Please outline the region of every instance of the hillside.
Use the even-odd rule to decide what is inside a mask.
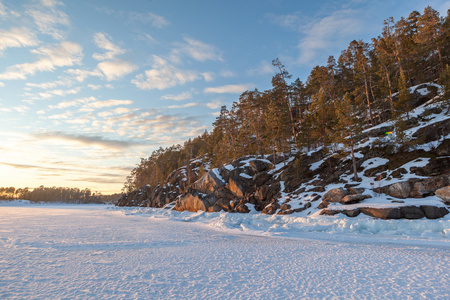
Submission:
[[[394,124],[399,121],[391,120],[366,129],[358,135],[354,150],[358,177],[355,182],[349,148],[340,143],[305,151],[291,150],[291,152],[260,156],[244,156],[218,168],[211,168],[208,160],[201,157],[191,161],[189,165],[173,171],[162,186],[152,189],[148,186],[123,195],[117,206],[136,206],[161,207],[179,210],[216,212],[220,211],[246,213],[255,210],[264,214],[333,215],[340,214],[344,217],[354,217],[362,213],[369,216],[385,219],[399,219],[440,218],[448,213],[450,176],[450,113],[448,103],[440,96],[434,96],[434,84],[425,84],[410,88],[416,107],[401,117],[406,125],[402,133]]]

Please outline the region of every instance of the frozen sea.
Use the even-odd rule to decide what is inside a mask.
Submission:
[[[119,208],[96,205],[38,205],[26,203],[5,202],[0,204],[0,299],[450,299],[450,218],[438,220],[398,220],[394,222],[362,218],[312,217],[272,216],[228,214],[181,213],[164,210]]]

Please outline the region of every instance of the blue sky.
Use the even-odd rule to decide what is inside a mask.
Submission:
[[[305,81],[312,67],[325,64],[329,54],[336,57],[354,39],[370,40],[381,32],[383,20],[391,16],[397,20],[415,10],[422,12],[428,4],[445,16],[450,0],[354,1],[214,0],[88,0],[67,1],[59,0],[2,0],[0,4],[0,137],[0,186],[35,187],[40,185],[88,188],[105,193],[119,192],[126,177],[141,157],[148,157],[156,148],[178,144],[209,130],[222,105],[230,106],[246,89],[268,89],[275,70],[271,66],[272,59],[279,58],[294,77]]]

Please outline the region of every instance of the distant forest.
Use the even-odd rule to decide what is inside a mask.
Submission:
[[[442,86],[448,100],[450,85],[450,69],[448,65],[450,56],[450,9],[445,17],[441,17],[437,11],[428,6],[422,14],[417,11],[411,12],[408,17],[395,21],[392,17],[385,20],[381,34],[369,43],[361,40],[354,40],[343,50],[338,58],[330,56],[325,66],[315,66],[304,84],[298,77],[295,81],[278,58],[271,62],[278,72],[272,78],[272,88],[264,91],[254,90],[243,92],[231,108],[223,106],[213,125],[212,130],[184,143],[155,151],[147,158],[143,158],[127,178],[124,187],[125,193],[148,184],[153,188],[164,182],[172,171],[187,164],[189,160],[201,156],[215,167],[245,155],[257,155],[289,152],[292,146],[302,150],[339,142],[344,142],[351,147],[355,135],[363,128],[381,123],[391,118],[398,118],[398,130],[402,129],[401,115],[409,110],[409,101],[411,97],[409,87],[428,82],[438,83]]]
[[[75,203],[105,203],[117,200],[121,195],[109,195],[105,196],[98,192],[92,193],[90,189],[84,189],[60,187],[47,187],[41,186],[33,189],[26,188],[0,187],[0,200],[10,200],[17,199],[28,200],[38,202],[52,202]]]

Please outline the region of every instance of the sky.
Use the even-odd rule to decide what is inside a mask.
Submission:
[[[279,58],[293,76],[305,82],[310,71],[315,65],[325,65],[329,55],[339,56],[352,40],[362,39],[367,42],[380,34],[385,19],[392,16],[396,20],[414,10],[421,12],[428,4],[445,16],[450,4],[449,0],[351,1],[255,0],[127,0],[0,0],[0,186],[30,187],[53,186],[86,188],[106,194],[120,192],[127,176],[138,163],[158,148],[179,144],[210,129],[222,105],[229,107],[246,90],[270,88],[272,77],[276,71],[271,64],[272,59]]]

